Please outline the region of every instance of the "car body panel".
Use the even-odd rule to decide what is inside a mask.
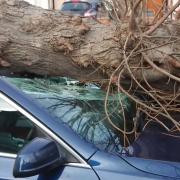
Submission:
[[[122,158],[122,157],[107,153],[106,152],[98,151],[93,156],[89,161],[93,168],[97,173],[100,178],[100,179],[107,180],[114,178],[112,179],[120,179],[120,176],[122,179],[131,180],[139,180],[141,179],[146,180],[150,179],[149,180],[153,179],[156,180],[162,180],[179,179],[180,177],[178,176],[177,178],[178,172],[173,171],[169,170],[169,166],[164,166],[162,171],[163,171],[167,170],[168,172],[168,173],[165,173],[161,176],[162,175],[157,175],[156,172],[147,173],[146,171],[143,171],[134,167],[129,163]],[[163,164],[164,163],[160,162],[157,164],[159,169],[161,169],[161,167]],[[143,165],[143,159],[139,159],[136,163],[139,163]],[[168,174],[169,173],[173,173],[174,177],[167,177],[170,175]],[[174,168],[173,163],[171,166],[172,170]],[[145,162],[143,166],[147,167]],[[158,167],[156,166],[155,166],[156,168]],[[135,158],[134,161],[135,163]]]
[[[133,157],[129,157],[125,156],[123,158],[130,164],[135,167],[145,172],[153,173],[156,174],[164,176],[169,176],[173,178],[177,178],[180,179],[180,163],[173,162],[167,161],[163,161],[147,159]]]
[[[47,180],[45,179],[50,180],[77,180],[81,179],[92,180],[98,180],[98,178],[97,176],[91,168],[77,166],[75,165],[67,165],[62,167],[56,168],[58,169],[51,171],[53,172],[44,172],[44,174],[42,174],[30,177],[24,178],[14,178],[12,174],[12,172],[15,160],[14,158],[5,158],[0,156],[0,179],[3,180]]]

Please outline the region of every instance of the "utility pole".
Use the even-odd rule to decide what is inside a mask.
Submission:
[[[48,0],[48,5],[49,9],[55,9],[55,4],[54,0]]]

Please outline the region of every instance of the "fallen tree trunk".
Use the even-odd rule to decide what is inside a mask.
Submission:
[[[64,15],[59,12],[42,9],[31,5],[26,2],[18,0],[0,0],[0,75],[12,75],[28,73],[37,75],[50,76],[64,76],[74,78],[83,81],[109,82],[108,91],[111,84],[115,85],[117,90],[125,93],[138,104],[141,111],[145,111],[148,116],[159,121],[157,117],[161,116],[165,117],[175,124],[175,126],[179,131],[180,127],[178,117],[176,122],[171,115],[173,112],[179,113],[180,95],[180,61],[179,57],[180,47],[180,22],[165,23],[154,30],[153,34],[147,34],[148,30],[148,26],[143,26],[143,24],[136,24],[137,27],[133,29],[133,24],[128,24],[133,21],[110,22],[111,24],[103,24],[93,18],[89,19]],[[135,93],[147,96],[149,100],[139,100]]]
[[[13,72],[27,72],[42,75],[54,75],[68,76],[79,79],[89,80],[106,78],[105,74],[109,75],[117,68],[124,58],[124,44],[127,39],[128,33],[128,22],[121,23],[118,29],[115,23],[111,22],[110,26],[101,24],[92,19],[83,19],[79,17],[67,16],[60,13],[47,10],[32,6],[26,2],[17,0],[0,0],[0,61],[1,67],[0,72]],[[171,47],[171,43],[159,47],[157,51],[153,51],[155,44],[148,42],[143,44],[151,50],[148,51],[153,61],[159,63],[164,69],[167,64],[158,58],[163,58],[162,53],[163,52],[171,55],[178,46],[180,44],[172,44],[177,46],[172,49]],[[143,70],[150,80],[157,80],[166,76],[157,71],[149,72],[153,69]],[[169,30],[172,31],[168,34],[166,28],[158,34],[172,35],[174,32],[178,36],[177,24]],[[126,48],[131,50],[136,46],[137,40],[128,39]],[[131,63],[135,65],[139,64],[140,58],[138,52],[136,52],[137,55],[132,58]],[[173,58],[174,66],[179,66],[179,61]],[[152,37],[157,41],[163,42],[161,37]],[[177,74],[176,70],[171,67],[168,67],[173,74],[173,70]],[[136,76],[141,77],[141,72],[137,71]],[[176,52],[180,49],[178,48]]]
[[[34,7],[23,1],[12,0],[8,1],[0,0],[0,66],[1,64],[0,74],[10,72],[16,73],[23,72],[41,75],[59,76],[69,76],[78,79],[91,81],[92,79],[99,80],[107,76],[102,75],[102,71],[96,71],[99,65],[97,59],[103,64],[108,64],[108,62],[117,61],[119,62],[119,49],[118,44],[114,39],[115,26],[108,27],[104,25],[92,21],[86,24],[83,21],[80,17],[66,16],[60,13],[46,10],[36,7]]]

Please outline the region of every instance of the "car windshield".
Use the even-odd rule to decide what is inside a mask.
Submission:
[[[83,16],[84,12],[85,12],[92,7],[91,6],[89,3],[85,2],[66,2],[64,3],[63,4],[61,10],[61,11],[65,11],[75,13],[82,14]]]
[[[20,89],[37,101],[44,107],[48,110],[51,115],[58,118],[53,118],[60,123],[64,122],[74,130],[78,134],[87,141],[92,143],[99,148],[106,151],[119,153],[123,150],[121,145],[123,141],[122,135],[115,129],[112,126],[109,122],[106,115],[104,106],[105,94],[98,86],[91,84],[82,84],[77,81],[71,80],[67,78],[56,78],[42,79],[34,78],[36,79],[16,78],[7,78],[7,80],[14,84]],[[109,96],[107,104],[107,112],[109,113],[109,117],[114,124],[122,129],[123,129],[124,125],[123,120],[123,114],[125,113],[127,122],[126,127],[130,132],[132,129],[132,125],[133,113],[135,113],[135,106],[125,95],[121,94],[116,94],[112,96]],[[123,104],[124,113],[120,107]]]

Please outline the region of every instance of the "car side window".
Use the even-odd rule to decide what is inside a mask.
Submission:
[[[6,153],[10,153],[15,154],[28,143],[28,142],[37,137],[41,137],[45,136],[41,131],[41,130],[34,125],[29,119],[20,112],[14,108],[9,104],[2,99],[0,97],[0,152]]]
[[[35,138],[39,137],[44,138],[46,138],[54,140],[50,135],[35,124],[34,122],[19,111],[10,104],[4,100],[3,95],[2,97],[0,92],[0,153],[2,153],[17,154],[24,146]],[[71,153],[61,144],[60,144],[55,141],[57,144],[59,151],[66,161],[68,164],[68,162],[72,163],[74,162],[76,163],[80,161]]]

